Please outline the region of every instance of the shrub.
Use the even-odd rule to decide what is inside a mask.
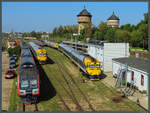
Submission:
[[[133,87],[137,90],[139,90],[137,86],[135,86]]]
[[[127,87],[130,87],[131,84],[128,82],[127,83]]]
[[[18,46],[17,46],[14,48],[8,48],[7,51],[9,55],[10,58],[13,54],[15,54],[19,57],[21,52],[21,48],[19,44]]]
[[[147,92],[148,91],[144,90],[140,92],[143,94],[147,94]]]

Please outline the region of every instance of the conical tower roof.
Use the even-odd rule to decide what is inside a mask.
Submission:
[[[114,13],[113,11],[112,17],[111,15],[108,19],[109,20],[120,20]]]
[[[87,10],[84,5],[84,9],[76,16],[85,16],[92,17],[92,16]]]

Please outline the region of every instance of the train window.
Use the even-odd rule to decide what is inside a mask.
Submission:
[[[89,65],[89,68],[94,68],[96,66],[92,65]]]
[[[100,65],[96,65],[96,68],[100,68]]]
[[[38,56],[42,56],[42,54],[38,54]]]
[[[28,81],[27,80],[23,80],[21,83],[21,87],[24,88],[28,87]]]
[[[32,87],[36,88],[37,86],[37,80],[31,80],[30,83]]]

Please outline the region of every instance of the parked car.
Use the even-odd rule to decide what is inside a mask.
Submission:
[[[10,70],[11,69],[16,67],[16,64],[14,60],[11,60],[11,61],[9,65]]]
[[[13,78],[15,75],[15,71],[11,69],[10,69],[6,71],[5,76],[6,80],[8,78]]]
[[[15,58],[14,57],[10,57],[10,60],[15,60]]]
[[[17,61],[17,57],[12,56],[11,58],[10,56],[10,60],[14,60]]]
[[[17,55],[15,54],[14,53],[12,57],[17,61]]]

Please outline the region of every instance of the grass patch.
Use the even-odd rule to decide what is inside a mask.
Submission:
[[[13,86],[10,99],[10,104],[8,110],[9,111],[16,111],[17,109],[17,105],[19,105],[20,104],[21,106],[21,101],[17,94],[17,85],[16,87],[17,78],[15,78],[13,82]]]
[[[130,47],[130,50],[145,50],[143,48],[137,47]]]

